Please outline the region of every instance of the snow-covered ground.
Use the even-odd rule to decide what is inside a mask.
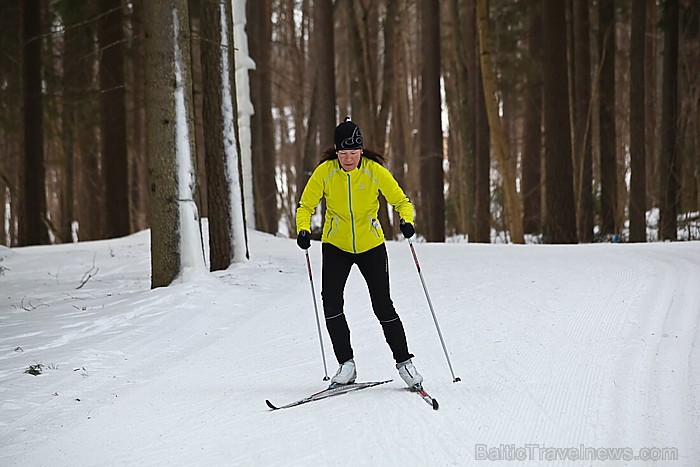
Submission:
[[[314,392],[326,385],[304,255],[293,241],[250,231],[252,261],[166,288],[149,290],[148,231],[119,240],[0,250],[0,466],[155,465],[652,465],[700,466],[700,335],[700,242],[558,246],[530,245],[416,244],[416,251],[459,383],[453,383],[407,243],[388,243],[393,298],[405,326],[415,365],[425,375],[425,388],[441,402],[438,412],[402,387],[358,270],[353,271],[345,294],[360,380],[395,379],[392,383],[282,411],[270,412],[264,400],[283,404]],[[609,461],[601,458],[617,456],[678,456],[678,461]],[[320,245],[315,242],[310,250],[317,296],[320,291]],[[324,329],[329,372],[337,367]],[[40,365],[41,374],[34,376],[24,371]]]

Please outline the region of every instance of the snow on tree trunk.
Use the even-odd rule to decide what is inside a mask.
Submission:
[[[230,200],[229,204],[230,212],[230,243],[232,247],[232,262],[241,262],[246,260],[246,254],[245,229],[239,172],[238,153],[235,137],[233,103],[231,72],[230,68],[229,51],[232,46],[229,36],[229,25],[226,20],[227,14],[225,6],[221,3],[220,7],[221,31],[221,39],[220,56],[222,67],[222,113],[224,125],[224,130],[223,134],[226,165],[226,176],[229,188]]]
[[[180,211],[180,244],[181,266],[183,272],[189,268],[197,272],[206,271],[203,253],[198,211],[195,201],[196,172],[193,161],[192,103],[189,98],[189,107],[186,102],[185,91],[191,89],[191,78],[189,72],[184,68],[190,63],[189,52],[186,63],[180,48],[180,27],[177,9],[173,9],[173,14],[175,70],[175,90],[174,94],[176,123],[176,153],[175,158],[178,175],[178,204]]]
[[[189,37],[186,0],[144,2],[144,18],[146,43],[146,95],[149,171],[151,187],[151,249],[152,287],[167,286],[179,277],[185,280],[192,273],[206,273],[197,207],[194,201],[195,181],[193,132]]]
[[[236,68],[235,73],[238,114],[239,138],[239,145],[241,153],[243,171],[242,175],[245,205],[245,217],[246,223],[251,229],[256,229],[253,188],[251,118],[254,113],[254,109],[250,96],[250,90],[248,74],[248,70],[255,69],[255,63],[249,55],[248,42],[245,30],[246,24],[246,0],[232,0],[234,28],[235,60]]]

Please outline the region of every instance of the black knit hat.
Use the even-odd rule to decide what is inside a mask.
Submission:
[[[336,150],[342,150],[361,149],[363,146],[363,141],[362,134],[359,127],[350,121],[350,117],[346,117],[344,121],[335,128],[334,135],[334,146]]]

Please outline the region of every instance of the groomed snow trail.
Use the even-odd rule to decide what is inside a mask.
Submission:
[[[169,288],[149,290],[148,233],[144,232],[123,239],[73,245],[0,250],[0,415],[0,466],[138,465],[700,465],[699,387],[700,243],[551,246],[419,244],[415,247],[456,374],[463,382],[453,383],[407,243],[388,242],[392,295],[427,390],[441,402],[436,412],[404,389],[371,308],[365,285],[357,269],[350,274],[345,299],[360,381],[394,379],[393,383],[283,411],[270,412],[264,401],[284,403],[320,390],[325,384],[305,259],[293,241],[250,231],[252,261]],[[678,462],[545,459],[546,448],[616,448],[629,447],[636,456],[642,448],[676,448]],[[319,243],[310,250],[320,308],[321,266]],[[33,376],[23,373],[30,364],[45,364],[44,374]],[[324,329],[329,373],[337,367]],[[84,274],[93,267],[99,271],[78,290]],[[483,451],[501,459],[496,462],[478,460]],[[525,460],[508,462],[509,455],[526,453]]]

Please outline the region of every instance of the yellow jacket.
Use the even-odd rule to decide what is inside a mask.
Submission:
[[[322,241],[330,243],[347,252],[356,253],[367,251],[383,243],[384,235],[378,219],[379,202],[378,197],[380,191],[405,222],[414,223],[414,207],[390,172],[380,164],[362,156],[358,167],[350,172],[343,171],[337,159],[322,162],[314,171],[304,189],[296,214],[296,225],[297,233],[303,230],[310,231],[310,220],[323,196],[326,200],[326,211],[322,237]]]

